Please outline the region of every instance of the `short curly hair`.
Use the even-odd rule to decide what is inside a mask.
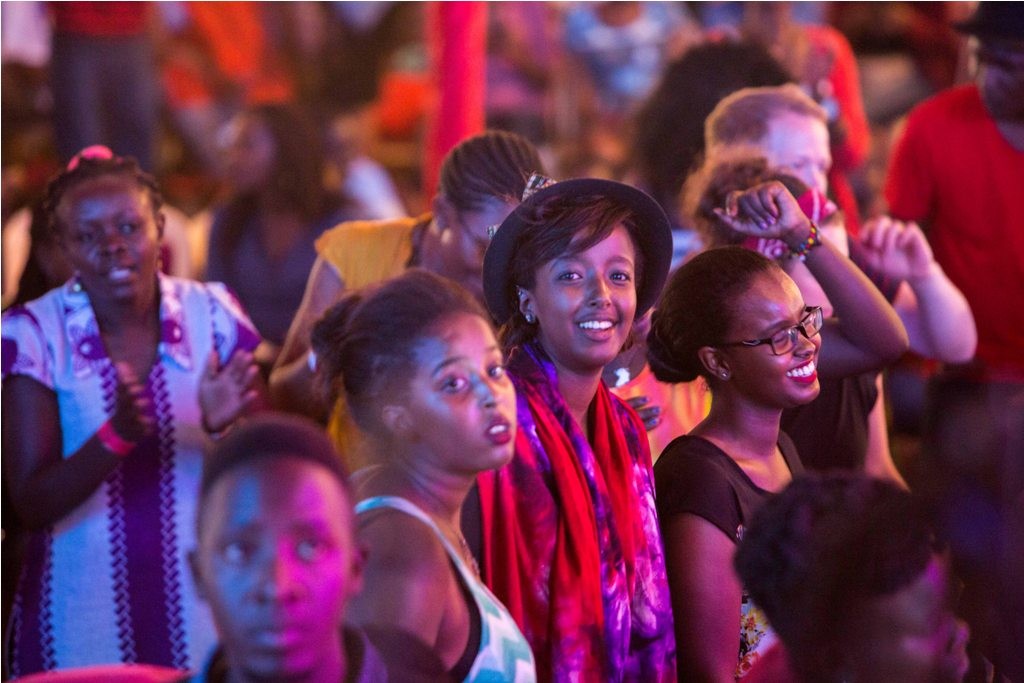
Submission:
[[[753,157],[748,159],[731,160],[704,166],[688,177],[682,193],[682,214],[689,217],[706,246],[713,247],[742,243],[747,236],[734,231],[715,214],[715,209],[723,207],[730,192],[745,190],[764,182],[775,180],[781,182],[794,197],[800,197],[809,189],[806,183],[790,174],[772,169],[765,158]]]
[[[806,680],[833,681],[842,662],[842,635],[866,601],[893,593],[912,584],[923,573],[938,548],[924,509],[912,495],[893,483],[860,473],[805,474],[762,505],[745,531],[734,558],[734,566],[746,590],[765,613],[791,654],[791,662]]]

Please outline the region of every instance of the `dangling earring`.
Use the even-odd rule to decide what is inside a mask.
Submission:
[[[73,283],[72,281],[71,287],[72,291],[77,293],[82,291],[82,288],[80,276],[80,272],[77,270],[75,270],[72,277]]]

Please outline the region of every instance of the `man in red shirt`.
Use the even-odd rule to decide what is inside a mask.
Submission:
[[[987,625],[971,623],[983,649],[999,664],[998,645],[985,642],[985,636],[1006,636],[1003,662],[1020,661],[1020,653],[1012,651],[1012,641],[1024,642],[1018,616],[1009,611],[998,617],[998,610],[1021,605],[1021,588],[1006,572],[996,577],[992,573],[1008,555],[1005,520],[1014,518],[1012,505],[1024,505],[1024,288],[1024,216],[1019,197],[1024,184],[1024,3],[980,3],[974,16],[957,28],[975,37],[976,82],[939,93],[913,110],[892,158],[885,190],[893,217],[921,222],[925,227],[937,261],[970,302],[977,323],[978,345],[974,360],[965,366],[948,367],[932,381],[924,463],[919,487],[938,504],[969,584],[984,587],[976,596],[978,606],[998,606]]]

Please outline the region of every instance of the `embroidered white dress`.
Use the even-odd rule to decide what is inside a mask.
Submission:
[[[159,276],[161,337],[156,361],[146,381],[158,424],[154,434],[138,444],[84,503],[50,528],[30,533],[8,633],[10,672],[16,676],[38,671],[105,663],[136,662],[183,668],[200,667],[217,640],[207,606],[195,594],[185,557],[194,544],[194,517],[203,449],[209,442],[201,426],[198,386],[210,349],[216,349],[223,363],[238,349],[253,350],[260,340],[251,321],[225,286]],[[52,390],[57,396],[65,459],[78,450],[113,413],[117,376],[104,346],[88,295],[73,280],[38,299],[4,313],[2,321],[2,371],[4,380],[13,375],[27,376]]]

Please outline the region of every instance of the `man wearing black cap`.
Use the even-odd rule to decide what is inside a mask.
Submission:
[[[980,2],[974,16],[956,27],[971,36],[976,68],[974,83],[942,92],[911,111],[904,136],[894,151],[885,190],[893,217],[919,221],[925,226],[937,261],[966,297],[975,315],[979,341],[975,358],[967,365],[946,368],[931,381],[925,448],[920,481],[911,484],[935,501],[967,585],[963,602],[977,610],[971,620],[978,647],[1014,680],[1024,679],[1024,628],[1018,614],[1024,603],[1020,577],[1011,573],[1013,537],[1006,519],[1022,518],[1018,509],[1024,505],[1024,215],[1019,198],[1024,184],[1024,2]]]

